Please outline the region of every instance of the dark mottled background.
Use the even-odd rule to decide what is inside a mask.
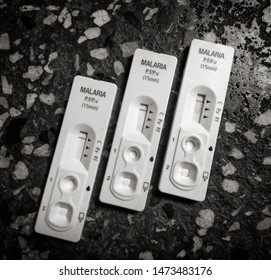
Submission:
[[[125,0],[105,1],[74,0],[62,1],[0,0],[0,67],[1,71],[0,108],[0,253],[2,259],[182,259],[271,259],[271,147],[270,143],[271,127],[271,6],[270,1],[242,0],[221,1],[179,0],[159,0],[147,1]],[[81,241],[75,244],[37,234],[33,230],[36,217],[64,113],[73,77],[78,74],[117,83],[118,94],[97,179]],[[212,169],[206,201],[199,203],[165,195],[158,191],[157,185],[188,48],[193,38],[231,45],[236,49],[236,53]],[[133,54],[137,47],[174,55],[179,60],[158,155],[145,211],[138,213],[102,204],[98,200],[102,180]]]

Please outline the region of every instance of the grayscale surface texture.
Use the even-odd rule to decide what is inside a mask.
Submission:
[[[199,0],[107,0],[96,1],[82,0],[52,1],[0,0],[0,240],[0,259],[271,259],[271,37],[271,1],[241,0],[221,1]],[[81,240],[76,244],[35,233],[34,226],[64,114],[73,79],[77,74],[116,83],[118,90],[105,145]],[[206,199],[201,203],[163,194],[157,189],[175,107],[190,43],[195,38],[235,47],[235,56],[217,142]],[[178,63],[172,89],[145,210],[141,212],[135,212],[103,204],[98,199],[133,55],[136,47],[176,56]]]

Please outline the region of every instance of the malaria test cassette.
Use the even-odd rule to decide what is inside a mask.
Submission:
[[[199,40],[193,40],[190,49],[181,86],[170,136],[159,185],[160,191],[182,197],[198,201],[202,201],[205,199],[216,142],[229,80],[234,53],[234,49],[231,47],[207,42]]]
[[[176,66],[177,59],[173,56],[162,54],[140,49],[137,49],[134,56],[117,125],[106,171],[100,195],[100,200],[105,203],[138,211],[142,211],[145,207],[149,187],[155,159],[160,137],[169,96]]]
[[[94,183],[109,122],[117,88],[115,84],[96,80],[80,76],[76,76],[73,83],[63,122],[57,144],[41,203],[35,228],[35,232],[74,242],[80,241],[80,239],[89,203]]]

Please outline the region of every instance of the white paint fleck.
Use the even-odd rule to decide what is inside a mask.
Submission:
[[[85,35],[89,40],[99,37],[101,33],[101,29],[98,27],[91,27],[87,29],[84,32]]]
[[[255,118],[254,123],[255,123],[261,126],[266,126],[271,124],[271,111],[269,108],[268,110],[264,112],[264,113],[259,116]]]
[[[13,156],[10,154],[7,158],[7,150],[5,146],[2,146],[0,150],[0,166],[1,170],[3,168],[8,168],[10,164],[10,161],[13,160]]]
[[[225,237],[220,238],[222,239],[222,240],[230,242],[231,240],[231,236],[227,236]]]
[[[36,11],[40,10],[40,8],[32,5],[24,5],[20,7],[20,10],[23,12]]]
[[[103,227],[107,227],[109,223],[109,219],[108,219],[104,221],[103,226]]]
[[[117,10],[122,6],[120,5],[116,5],[112,13],[112,15],[114,15],[115,17]]]
[[[267,216],[271,216],[271,206],[267,206],[263,209],[262,213]]]
[[[267,7],[267,8],[263,10],[263,14],[264,13],[262,17],[263,18],[261,19],[269,25],[271,25],[271,6]]]
[[[6,33],[2,34],[0,36],[0,50],[10,50],[10,46],[9,35]]]
[[[95,70],[90,63],[87,63],[87,74],[88,76],[92,76],[94,74]]]
[[[102,60],[108,57],[109,53],[108,55],[108,52],[106,48],[97,48],[99,49],[95,49],[91,51],[90,50],[90,55],[95,58],[101,60]]]
[[[16,39],[13,43],[14,45],[19,46],[21,42],[22,39]]]
[[[115,0],[110,4],[109,5],[107,8],[107,10],[113,10],[113,9],[115,5],[119,0]]]
[[[239,184],[238,182],[234,180],[224,179],[223,183],[222,184],[223,189],[228,192],[231,193],[235,193],[239,191]]]
[[[0,104],[3,108],[8,109],[9,106],[8,103],[7,99],[4,97],[0,96]]]
[[[94,218],[90,217],[86,217],[85,221],[86,220],[88,222],[94,222],[96,220]]]
[[[24,190],[26,186],[27,185],[24,185],[18,188],[13,191],[13,195],[15,195],[15,196],[21,193],[23,189]]]
[[[153,252],[147,251],[145,252],[141,252],[139,255],[139,259],[146,260],[154,260],[152,253]]]
[[[53,76],[53,74],[48,74],[43,80],[41,84],[44,85],[48,85],[50,81],[50,80]]]
[[[135,51],[138,47],[138,42],[136,41],[134,42],[126,42],[121,44],[120,47],[122,51],[122,56],[125,57],[129,57],[133,55]]]
[[[92,14],[91,17],[94,17],[94,23],[98,26],[100,27],[107,23],[111,20],[109,16],[107,11],[105,10],[98,10]]]
[[[253,211],[248,211],[244,214],[247,216],[251,216],[253,213]]]
[[[75,71],[79,71],[80,67],[80,58],[79,54],[76,54],[75,57],[75,64],[74,62]]]
[[[11,108],[10,108],[9,112],[11,117],[16,117],[22,114],[21,111],[13,107]]]
[[[41,44],[39,47],[39,49],[45,50],[46,44]]]
[[[54,113],[55,114],[64,114],[65,112],[65,108],[57,108]]]
[[[232,218],[233,217],[239,214],[240,211],[242,207],[237,208],[239,209],[234,210],[231,214]]]
[[[265,218],[261,221],[259,222],[257,226],[257,230],[259,230],[260,231],[269,229],[271,226],[271,218],[265,217],[267,218]]]
[[[32,82],[38,79],[39,79],[43,72],[43,67],[41,66],[36,66],[32,65],[28,67],[28,72],[27,72],[23,74],[23,78],[28,79],[30,79]]]
[[[166,230],[166,228],[164,228],[156,227],[156,232],[165,232]]]
[[[196,218],[196,224],[203,228],[207,229],[211,227],[213,227],[212,226],[214,222],[215,215],[213,211],[214,210],[208,209],[203,209],[205,210],[200,210],[199,215],[200,216]]]
[[[37,90],[33,88],[35,88],[34,85],[30,84],[28,84],[27,87],[29,90]]]
[[[27,94],[26,101],[27,107],[26,105],[27,109],[28,109],[32,107],[35,101],[38,96],[37,94],[33,93],[28,93],[30,94]]]
[[[33,151],[34,147],[32,144],[28,144],[24,145],[24,146],[21,151],[22,154],[27,155],[31,155]]]
[[[2,90],[3,94],[12,94],[13,90],[13,88],[12,84],[8,82],[7,77],[4,75],[2,75],[1,78],[2,86]]]
[[[58,16],[54,14],[50,14],[45,18],[43,19],[43,23],[46,25],[51,25],[56,22],[56,21],[58,17]]]
[[[120,234],[119,232],[115,234],[112,238],[112,240],[115,240],[119,238]]]
[[[226,122],[225,125],[225,131],[229,133],[231,133],[235,132],[236,124],[234,123]]]
[[[124,67],[122,63],[120,62],[122,61],[115,61],[114,64],[114,70],[117,75],[118,76],[123,73],[124,73]]]
[[[20,161],[16,164],[14,172],[13,171],[12,175],[15,180],[22,180],[28,177],[29,173],[27,166],[23,163],[25,162]]]
[[[46,7],[48,11],[49,10],[52,11],[56,11],[60,9],[60,7],[58,6],[52,5],[50,5]]]
[[[20,247],[20,248],[22,251],[26,249],[27,247],[27,242],[23,237],[19,236],[18,239],[18,243]]]
[[[25,56],[21,55],[18,51],[13,54],[9,56],[9,58],[10,62],[14,64],[15,63],[24,57]]]
[[[22,141],[23,144],[30,144],[37,140],[37,137],[35,136],[26,136]]]
[[[177,3],[180,5],[184,5],[184,6],[188,5],[187,0],[177,0]]]
[[[8,112],[6,112],[0,115],[0,132],[2,128],[7,119],[11,116],[10,115]]]
[[[158,12],[158,8],[152,8],[154,9],[147,7],[143,10],[143,14],[144,14],[148,13],[145,18],[144,20],[149,21],[147,20],[151,20],[154,14]]]
[[[43,93],[39,95],[39,98],[41,102],[46,104],[49,105],[53,105],[51,104],[55,103],[55,95],[53,93],[49,93],[48,95]]]
[[[243,158],[244,156],[244,155],[239,149],[235,148],[233,148],[230,153],[230,156],[238,160]]]
[[[31,46],[30,48],[30,55],[29,59],[31,62],[35,60],[35,55],[34,50]]]
[[[213,250],[213,246],[212,245],[208,245],[207,247],[206,245],[206,252],[209,253]]]
[[[84,36],[80,36],[78,40],[76,41],[80,44],[88,39],[87,38],[87,37]]]
[[[246,132],[245,131],[244,135],[248,140],[254,144],[259,140],[256,138],[256,134],[250,130]]]
[[[32,191],[32,194],[37,197],[40,197],[41,191],[41,189],[37,187],[34,187]]]
[[[54,60],[58,57],[58,52],[53,52],[49,55],[48,62],[44,67],[44,70],[48,73],[52,74],[54,71],[54,70],[49,67],[50,62]]]
[[[51,155],[51,153],[50,148],[48,144],[45,144],[39,147],[40,148],[35,149],[33,154],[36,156],[41,157],[47,157]]]
[[[64,7],[61,12],[59,16],[58,17],[58,21],[61,23],[63,23],[63,27],[66,29],[68,29],[72,24],[72,17],[67,8],[65,7]]]
[[[204,35],[204,39],[202,40],[210,42],[215,43],[217,38],[215,33],[212,31],[210,32],[209,32]]]
[[[236,169],[232,163],[230,162],[228,163],[224,166],[222,166],[223,175],[226,176],[231,175],[235,173]]]
[[[196,236],[193,237],[193,243],[194,241],[192,252],[196,253],[194,252],[196,252],[202,247],[203,243],[202,239],[200,237]]]
[[[240,229],[240,223],[238,222],[234,222],[230,227],[228,230],[230,232],[235,231]]]
[[[130,214],[128,214],[127,217],[128,221],[130,225],[132,224],[136,224],[135,223],[133,220],[134,215]]]
[[[77,17],[80,11],[78,10],[73,10],[71,14],[72,14],[73,17]]]
[[[186,254],[186,251],[184,250],[180,251],[176,256],[176,258],[184,258]]]
[[[263,164],[266,165],[271,165],[271,156],[269,157],[264,158]]]
[[[208,229],[202,228],[198,230],[198,235],[201,236],[205,236],[207,233]]]

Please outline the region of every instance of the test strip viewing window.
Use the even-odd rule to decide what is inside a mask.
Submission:
[[[225,98],[233,59],[234,51],[232,47],[207,42],[199,40],[193,40],[190,48],[175,113],[159,185],[160,191],[170,194],[199,201],[204,200],[206,194],[215,147]]]
[[[78,139],[79,137],[78,145],[79,143],[78,152],[78,159],[79,157],[82,162],[83,159],[85,154],[84,150],[88,134],[86,132],[80,131],[79,134]]]
[[[145,121],[146,121],[147,113],[148,109],[148,105],[147,104],[143,104],[141,103],[139,107],[139,112],[137,124],[137,130],[141,131],[141,133],[143,133]]]
[[[196,99],[194,112],[193,116],[193,120],[196,122],[200,123],[200,122],[202,115],[203,109],[205,98],[205,96],[200,94],[198,94]]]
[[[80,239],[92,191],[99,163],[109,121],[116,92],[116,85],[79,76],[76,76],[73,83],[66,111],[51,166],[46,184],[35,227],[36,232],[58,238],[76,242]],[[95,91],[100,93],[90,97],[90,93]]]
[[[134,56],[117,125],[105,175],[100,195],[100,200],[106,203],[138,211],[142,211],[145,207],[149,187],[153,168],[161,133],[166,109],[176,65],[176,58],[168,55],[156,53],[149,51],[137,49]]]

